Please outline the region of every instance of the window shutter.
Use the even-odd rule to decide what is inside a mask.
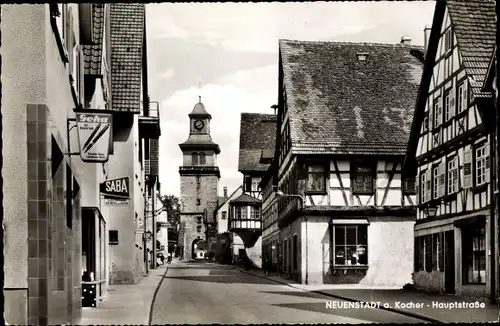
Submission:
[[[455,90],[453,88],[451,92],[450,90],[450,107],[449,118],[455,116],[456,112]]]
[[[467,189],[472,187],[472,150],[468,149],[469,150],[464,150],[464,156],[463,175],[463,189]]]
[[[431,200],[432,194],[432,181],[431,183],[432,177],[432,170],[430,167],[426,172],[426,178],[425,191],[424,196],[425,194],[425,200],[423,201],[427,202]]]
[[[445,175],[446,177],[446,164],[442,162],[439,168],[439,189],[438,196],[441,197],[445,195],[446,194],[445,179],[446,181]]]
[[[436,124],[436,126],[440,126],[442,124],[443,106],[442,99],[440,98],[438,102],[438,114]]]
[[[485,146],[485,180],[488,184],[489,183],[491,179],[490,176],[490,170],[491,172],[490,165],[490,148],[489,143],[486,143]]]
[[[468,84],[469,83],[465,82],[463,84],[463,88],[462,105],[462,111],[466,110],[468,106],[468,93],[467,95],[468,89]]]
[[[416,199],[416,205],[419,205],[420,203],[420,195],[421,197],[420,190],[420,176],[419,173],[415,179],[415,183]]]

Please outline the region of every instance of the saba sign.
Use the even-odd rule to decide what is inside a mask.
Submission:
[[[129,199],[130,195],[129,188],[130,190],[129,176],[120,178],[108,180],[100,184],[100,192],[107,198],[112,198]]]

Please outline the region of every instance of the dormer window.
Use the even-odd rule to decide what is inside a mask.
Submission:
[[[367,60],[368,55],[369,54],[365,52],[361,52],[356,54],[358,61],[362,61],[363,62]]]

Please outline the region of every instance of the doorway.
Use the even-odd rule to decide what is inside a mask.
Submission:
[[[445,238],[445,293],[451,294],[455,294],[455,250],[454,252],[455,243],[454,230],[444,232]]]
[[[192,243],[192,259],[203,259],[205,258],[206,248],[205,241],[201,239],[195,239]]]

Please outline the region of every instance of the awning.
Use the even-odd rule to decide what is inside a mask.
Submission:
[[[473,215],[475,216],[470,216],[465,218],[459,219],[454,221],[454,225],[457,227],[461,228],[465,228],[475,226],[484,226],[486,223],[486,216],[484,215]]]
[[[363,218],[364,219],[332,219],[330,223],[336,225],[342,224],[359,225],[369,225],[370,223],[367,219]]]

